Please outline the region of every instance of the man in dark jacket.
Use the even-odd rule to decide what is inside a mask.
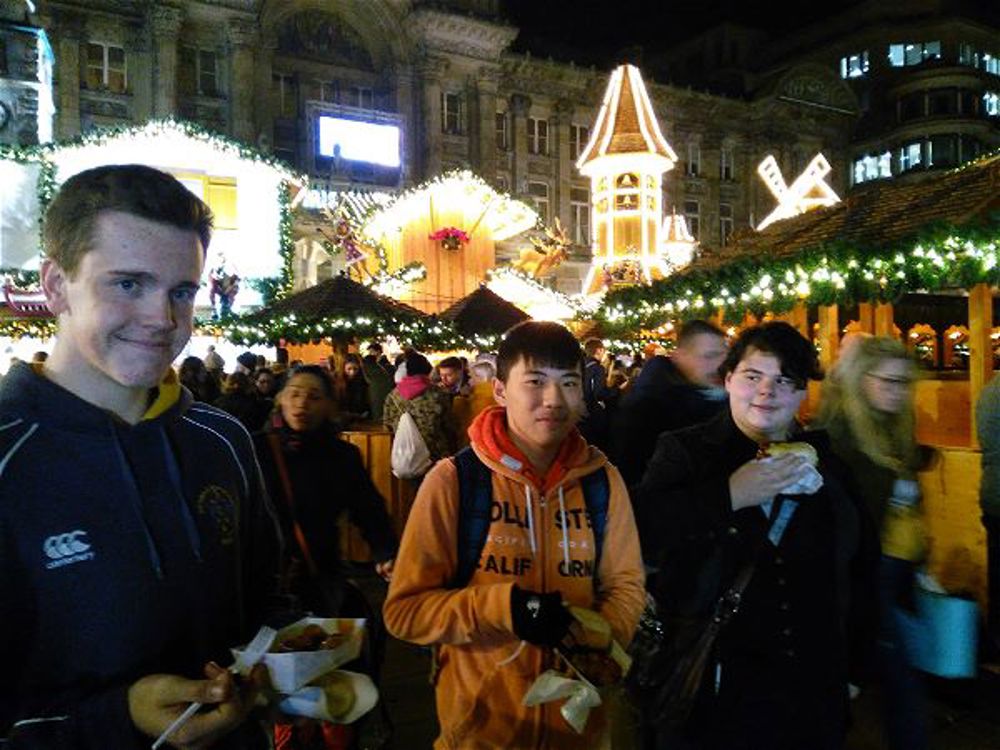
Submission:
[[[205,404],[195,404],[169,367],[191,336],[193,310],[211,230],[211,211],[173,178],[146,166],[99,166],[70,178],[47,210],[41,279],[50,309],[58,316],[59,332],[50,359],[38,368],[23,363],[10,372],[0,393],[0,657],[6,673],[0,685],[0,737],[8,748],[147,748],[191,701],[206,705],[170,738],[175,745],[247,748],[265,738],[244,722],[254,698],[216,663],[230,660],[228,648],[246,642],[260,625],[278,559],[278,537],[247,432],[230,416]]]
[[[835,459],[821,433],[809,434],[819,464],[793,453],[758,460],[758,453],[775,443],[802,438],[794,421],[809,379],[820,375],[814,349],[792,327],[782,323],[769,323],[742,333],[723,365],[730,406],[709,422],[660,437],[637,496],[638,522],[644,558],[660,566],[652,590],[664,618],[707,618],[719,597],[751,561],[756,564],[738,613],[718,638],[698,705],[684,732],[699,750],[835,750],[842,747],[846,731],[850,650],[855,628],[871,621],[878,542],[857,501],[845,491]],[[676,747],[661,727],[658,747]]]
[[[583,383],[583,396],[586,414],[577,426],[588,442],[606,450],[609,438],[610,414],[615,405],[616,391],[608,386],[606,369],[602,363],[606,351],[603,341],[597,338],[591,338],[584,342],[585,361]]]
[[[622,399],[612,419],[611,457],[629,487],[635,487],[640,482],[659,435],[663,432],[676,430],[706,421],[726,406],[725,396],[718,370],[727,353],[723,332],[706,321],[694,320],[685,323],[679,331],[676,349],[671,357],[655,356],[645,364],[633,385]]]

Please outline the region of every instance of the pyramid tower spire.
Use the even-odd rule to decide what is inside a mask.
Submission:
[[[639,70],[631,65],[621,65],[612,72],[590,140],[575,164],[581,173],[591,179],[593,263],[583,286],[586,294],[598,293],[608,286],[620,283],[650,282],[667,274],[669,270],[663,256],[662,233],[662,174],[673,168],[678,158],[663,136]]]

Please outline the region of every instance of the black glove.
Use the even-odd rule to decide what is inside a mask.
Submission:
[[[511,611],[514,634],[520,639],[536,645],[554,647],[566,636],[573,618],[567,607],[563,605],[561,596],[559,592],[541,593],[522,589],[515,585],[511,592]]]

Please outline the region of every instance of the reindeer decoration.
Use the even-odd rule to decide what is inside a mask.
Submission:
[[[557,216],[554,228],[546,227],[543,236],[534,235],[529,238],[533,247],[521,249],[517,260],[512,263],[512,267],[535,278],[542,278],[552,273],[568,256],[568,250],[570,242],[565,230]]]

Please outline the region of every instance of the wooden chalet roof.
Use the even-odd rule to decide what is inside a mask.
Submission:
[[[582,169],[584,165],[603,156],[617,154],[653,154],[663,157],[672,163],[677,161],[677,156],[662,135],[646,89],[638,69],[630,65],[622,65],[615,69],[611,76],[591,139],[577,162],[577,168]]]
[[[451,323],[456,330],[463,336],[493,334],[501,334],[514,325],[530,318],[528,314],[484,286],[480,287],[439,314],[442,319]]]
[[[356,317],[360,315],[413,319],[425,317],[422,312],[395,299],[377,294],[367,287],[343,275],[339,275],[279,300],[247,317],[247,321],[268,320],[293,313],[302,320],[319,320],[330,317]]]
[[[1000,224],[1000,154],[984,158],[944,174],[919,181],[880,181],[853,192],[838,204],[774,223],[761,232],[738,233],[728,247],[706,253],[688,268],[707,271],[723,267],[734,261],[756,257],[789,258],[833,242],[849,242],[861,249],[875,250],[896,245],[927,230],[937,224],[963,225],[979,221]]]

